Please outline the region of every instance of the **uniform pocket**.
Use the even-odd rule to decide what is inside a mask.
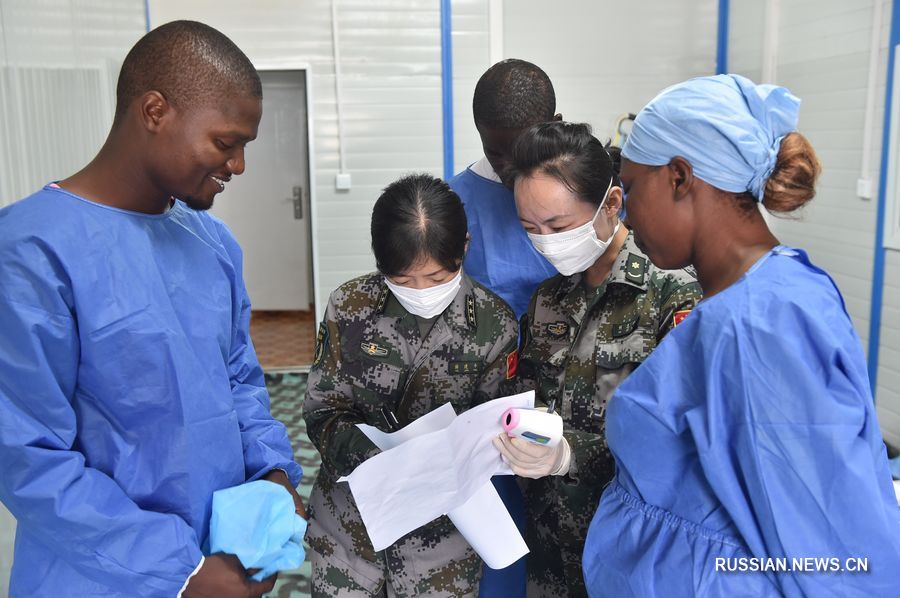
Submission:
[[[526,359],[520,358],[520,369],[524,361],[528,363],[520,372],[520,376],[534,379],[536,389],[547,402],[551,399],[561,400],[560,389],[563,380],[565,363],[569,353],[569,343],[543,338],[534,343],[529,349]]]
[[[363,375],[353,381],[352,388],[354,401],[357,407],[364,415],[367,423],[384,430],[389,429],[393,422],[388,422],[383,410],[393,408],[397,391],[399,387],[403,371],[398,368],[384,364],[377,364],[384,367],[365,369]]]
[[[542,340],[538,346],[541,356],[542,363],[547,364],[555,368],[559,368],[563,366],[570,352],[570,343],[566,341],[562,342],[555,340]]]
[[[361,385],[367,389],[375,393],[386,396],[391,396],[396,392],[400,385],[403,375],[403,369],[400,367],[363,358],[365,359],[360,360],[361,365],[358,378]]]
[[[628,364],[640,364],[645,360],[656,346],[656,338],[646,330],[638,327],[628,335],[609,342],[597,342],[595,350],[595,363],[601,368],[612,370],[619,369]]]
[[[447,403],[451,403],[457,415],[472,406],[472,401],[480,376],[475,373],[460,373],[449,375],[435,376],[425,382],[431,389],[431,394],[433,398],[433,409]]]

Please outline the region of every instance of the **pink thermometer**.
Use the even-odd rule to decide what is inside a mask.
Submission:
[[[563,431],[563,421],[559,415],[535,409],[517,408],[510,408],[501,415],[501,423],[504,430],[510,437],[518,437],[539,445],[554,446],[560,441]]]

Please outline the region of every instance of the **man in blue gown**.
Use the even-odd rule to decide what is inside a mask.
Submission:
[[[557,274],[555,268],[535,250],[520,223],[516,210],[511,181],[507,177],[506,171],[511,160],[513,145],[521,132],[536,124],[563,118],[555,113],[555,94],[551,81],[543,70],[530,62],[509,58],[494,65],[484,73],[477,83],[473,98],[474,121],[481,139],[485,156],[451,179],[449,184],[464,202],[471,239],[464,263],[465,272],[475,280],[499,295],[511,306],[518,318],[525,314],[533,292],[541,282]]]
[[[255,138],[261,113],[261,84],[251,62],[225,35],[200,23],[181,21],[164,25],[143,37],[127,55],[118,80],[116,116],[109,137],[95,159],[80,172],[0,211],[0,464],[0,498],[18,521],[10,596],[258,596],[272,588],[275,578],[253,583],[235,556],[202,556],[214,491],[260,478],[281,484],[293,495],[298,512],[304,514],[295,489],[301,475],[283,425],[271,418],[263,376],[248,334],[250,305],[242,277],[241,250],[227,227],[206,212],[231,177],[244,171],[244,145]]]
[[[495,64],[482,75],[475,88],[473,99],[474,120],[481,139],[485,156],[451,179],[449,183],[464,203],[471,238],[464,262],[464,270],[472,278],[497,294],[510,305],[519,319],[526,313],[532,294],[540,283],[557,274],[556,269],[536,251],[519,221],[510,180],[505,175],[511,160],[513,145],[521,132],[536,124],[562,118],[555,110],[555,95],[552,83],[544,71],[532,63],[516,59],[508,59]],[[487,598],[525,596],[525,558],[505,569],[496,571],[485,567],[479,594]],[[498,476],[492,481],[521,530],[524,525],[524,505],[520,490],[512,476]]]

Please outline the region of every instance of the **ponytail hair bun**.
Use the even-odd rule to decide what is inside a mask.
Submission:
[[[787,213],[799,209],[815,196],[815,185],[821,171],[821,166],[813,147],[806,137],[797,132],[790,132],[783,138],[772,173],[766,182],[762,204],[771,213]]]

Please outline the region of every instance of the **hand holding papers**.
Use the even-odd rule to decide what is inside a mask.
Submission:
[[[527,547],[489,480],[495,474],[512,474],[490,441],[502,432],[501,416],[510,407],[533,408],[534,392],[529,392],[488,402],[456,416],[450,405],[445,405],[391,435],[361,424],[360,429],[384,452],[368,460],[340,480],[348,482],[375,550],[382,550],[406,534],[446,513],[477,552],[493,568],[503,568],[527,553]]]

